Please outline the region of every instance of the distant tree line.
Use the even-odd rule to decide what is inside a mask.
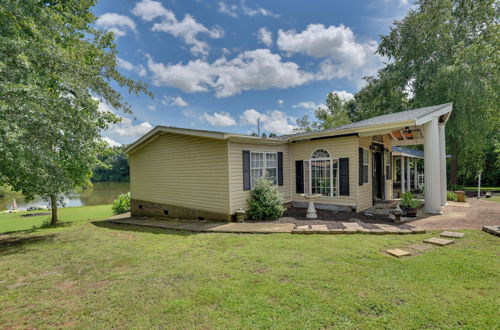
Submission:
[[[124,152],[125,146],[119,146],[117,147],[111,147],[106,149],[101,153],[98,156],[99,163],[93,168],[91,180],[93,182],[130,182],[129,167],[129,161],[127,156]]]

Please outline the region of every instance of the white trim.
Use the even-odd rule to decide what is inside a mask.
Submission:
[[[339,158],[335,158],[331,157],[331,153],[327,149],[323,147],[319,147],[312,151],[308,160],[304,160],[309,162],[309,178],[308,182],[309,186],[308,188],[310,193],[312,193],[312,166],[313,162],[318,161],[329,161],[330,183],[330,195],[328,196],[323,195],[322,197],[335,198],[339,198]],[[317,150],[324,150],[328,153],[329,157],[313,158],[312,157]],[[336,165],[335,186],[335,190],[333,183],[333,170],[334,160]],[[304,185],[304,191],[305,189],[305,183]],[[335,191],[335,196],[334,194]]]
[[[415,124],[418,126],[425,124],[433,120],[433,118],[438,117],[442,115],[451,113],[453,109],[453,103],[448,103],[443,105],[443,107],[436,110],[432,112],[417,119],[416,118]]]

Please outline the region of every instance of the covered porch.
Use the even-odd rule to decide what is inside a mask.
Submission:
[[[398,193],[423,189],[425,201],[424,212],[432,214],[440,214],[442,206],[446,205],[447,199],[446,165],[445,127],[452,110],[452,103],[444,104],[376,117],[378,123],[372,123],[372,127],[378,124],[379,129],[359,133],[360,137],[364,136],[383,135],[390,137],[390,143],[392,147],[392,176],[398,188]],[[413,150],[400,147],[423,145],[424,151]],[[371,124],[369,118],[365,124]],[[423,176],[422,173],[422,160],[423,162]]]

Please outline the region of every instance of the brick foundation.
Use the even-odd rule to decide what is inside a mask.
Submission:
[[[172,205],[133,199],[131,201],[131,212],[132,216],[143,216],[160,217],[179,218],[179,219],[220,220],[231,221],[231,215],[206,211]]]

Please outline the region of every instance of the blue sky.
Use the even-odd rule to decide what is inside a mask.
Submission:
[[[148,83],[155,97],[129,95],[125,89],[121,92],[132,106],[135,116],[124,115],[123,123],[112,127],[102,135],[112,144],[130,143],[157,125],[164,125],[250,134],[256,130],[256,119],[261,117],[261,130],[268,133],[284,134],[293,130],[296,118],[313,113],[314,108],[322,104],[328,92],[337,91],[342,98],[348,99],[363,86],[362,76],[373,75],[386,59],[374,53],[381,34],[386,34],[392,21],[404,17],[411,5],[411,0],[260,1],[144,0],[101,0],[94,9],[97,28],[114,31],[117,37],[118,61],[120,70],[125,76]],[[108,105],[100,104],[103,109],[113,111]]]

